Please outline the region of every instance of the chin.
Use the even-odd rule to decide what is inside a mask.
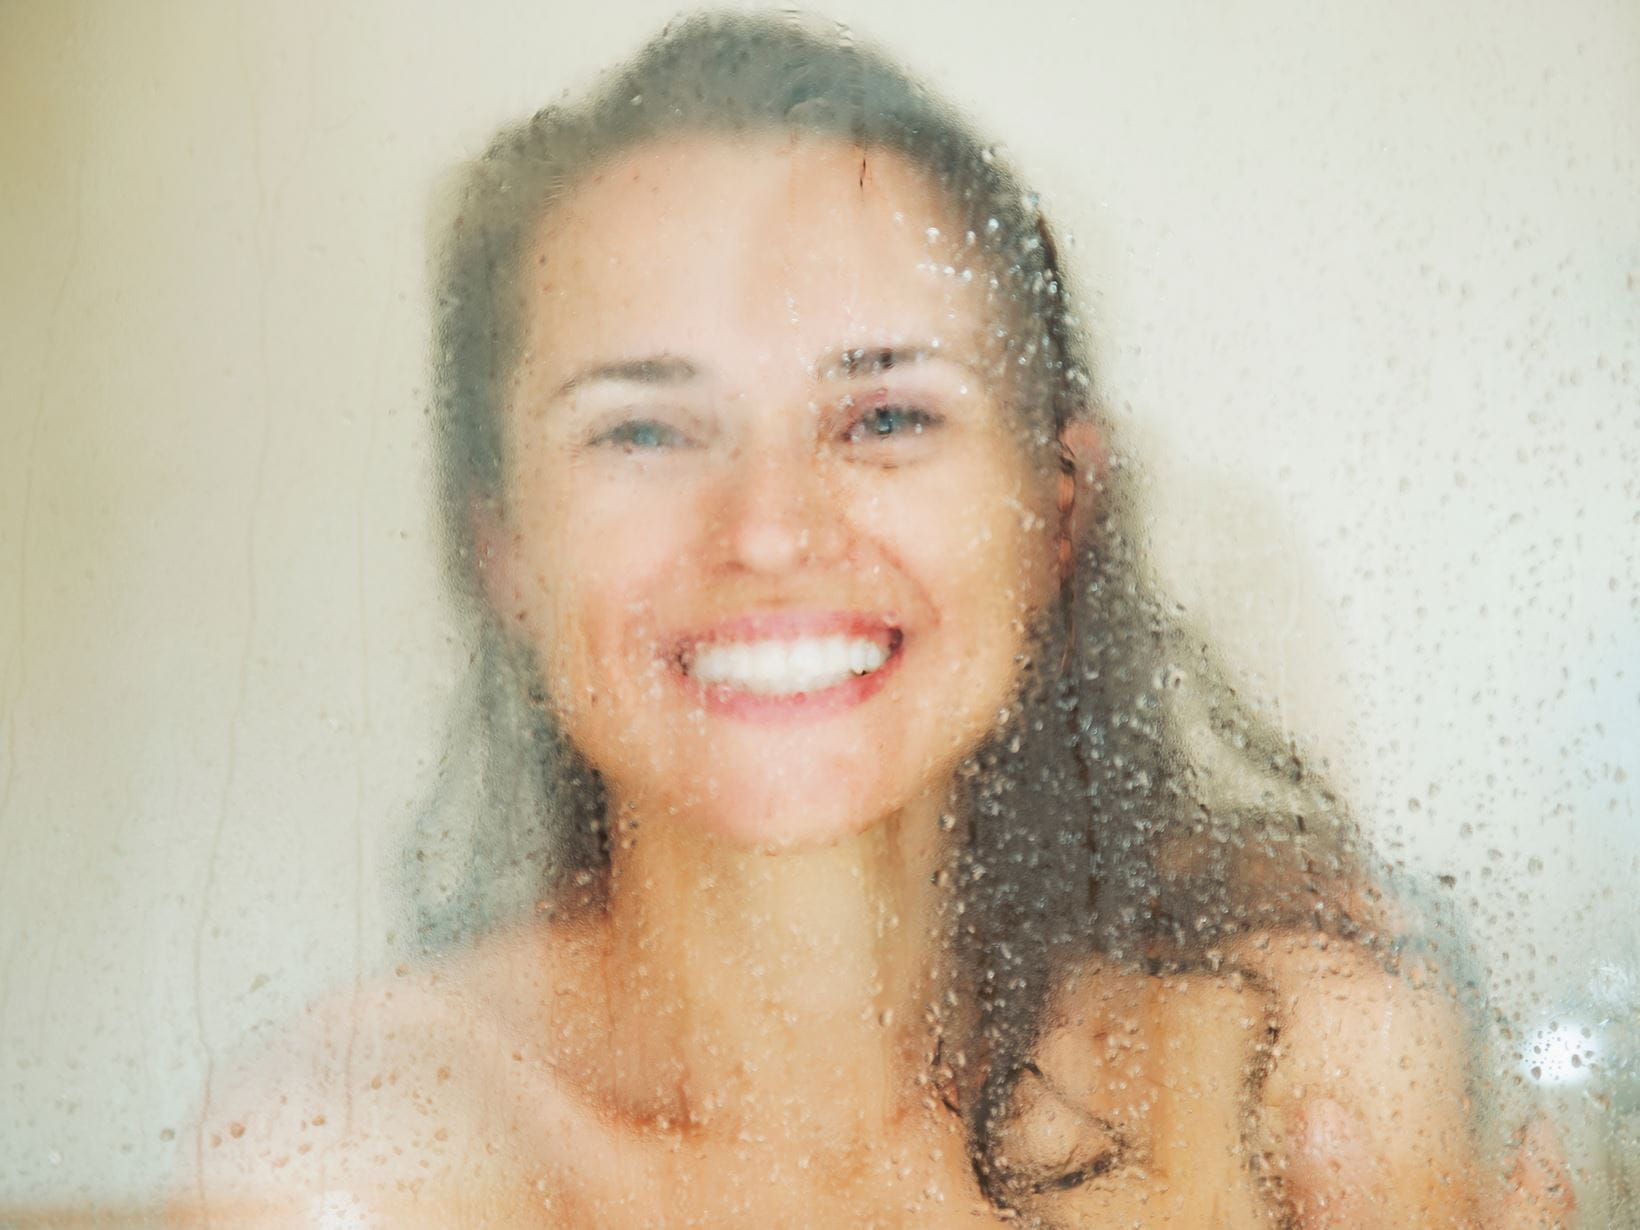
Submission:
[[[843,811],[831,807],[807,810],[789,803],[777,810],[754,807],[699,817],[701,827],[715,837],[748,850],[770,854],[784,854],[829,847],[856,837],[874,827],[883,818],[858,809]]]
[[[872,782],[840,788],[837,776],[819,773],[801,775],[815,780],[793,781],[793,775],[783,775],[781,781],[726,781],[721,777],[703,785],[688,802],[680,800],[667,808],[672,820],[706,837],[754,852],[781,854],[828,847],[861,835],[884,821],[897,807],[882,808],[881,801],[889,792]]]

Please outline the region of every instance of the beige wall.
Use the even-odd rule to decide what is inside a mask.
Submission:
[[[427,498],[425,240],[431,186],[502,121],[536,108],[632,47],[671,13],[660,3],[351,4],[45,4],[0,2],[0,1153],[0,1201],[139,1197],[163,1176],[208,1059],[391,948],[387,856],[432,772],[442,703],[460,658],[439,599]],[[1154,474],[1154,532],[1177,593],[1314,750],[1337,765],[1394,859],[1453,878],[1508,1008],[1524,1026],[1584,1001],[1599,962],[1638,975],[1631,887],[1640,871],[1640,210],[1640,10],[1626,0],[1315,3],[866,3],[833,6],[971,108],[1042,187],[1090,292],[1107,392]]]

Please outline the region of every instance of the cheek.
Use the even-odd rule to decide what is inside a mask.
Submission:
[[[1021,674],[1020,656],[1028,651],[1036,614],[1058,595],[1051,559],[1053,530],[1035,504],[1021,498],[1031,489],[1011,475],[999,475],[982,457],[967,467],[953,468],[914,497],[884,505],[885,523],[896,526],[890,548],[926,597],[936,617],[914,667],[909,661],[901,700],[922,717],[938,716],[938,720],[919,724],[937,740],[936,754],[943,760],[966,752],[993,727],[997,715],[1012,699]],[[949,498],[952,491],[964,493],[960,501]]]
[[[560,481],[557,498],[524,511],[529,520],[522,528],[523,584],[519,611],[549,688],[561,704],[631,684],[633,671],[653,659],[654,601],[669,571],[684,554],[684,521],[674,503],[654,509],[629,486],[620,490],[610,483]]]
[[[1030,485],[1022,479],[977,461],[931,479],[923,491],[912,492],[888,515],[895,526],[895,549],[938,606],[942,624],[993,644],[1012,643],[1006,631],[1030,622],[1031,615],[1054,595],[1053,529]],[[964,493],[954,501],[950,492]]]

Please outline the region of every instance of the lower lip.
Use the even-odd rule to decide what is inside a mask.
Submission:
[[[707,712],[740,720],[759,723],[787,723],[816,719],[851,709],[864,703],[878,692],[898,666],[903,656],[903,640],[898,640],[883,664],[869,674],[852,677],[835,685],[817,691],[778,695],[753,693],[727,685],[703,685],[675,667],[674,676]]]

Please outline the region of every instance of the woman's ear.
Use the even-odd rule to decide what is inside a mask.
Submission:
[[[1108,454],[1103,434],[1091,419],[1080,417],[1072,419],[1061,426],[1059,436],[1063,469],[1060,479],[1059,504],[1063,532],[1071,543],[1083,542],[1098,504],[1098,492],[1108,466]]]

